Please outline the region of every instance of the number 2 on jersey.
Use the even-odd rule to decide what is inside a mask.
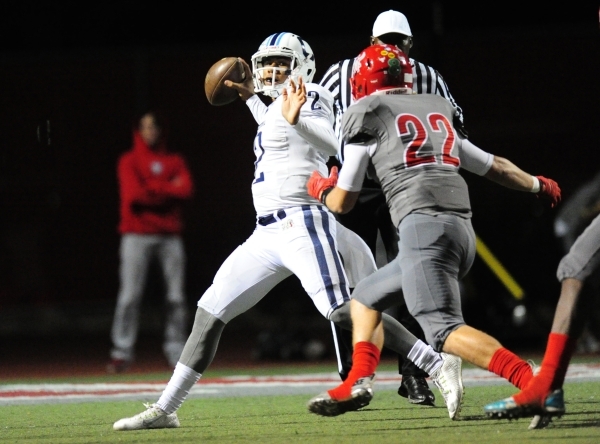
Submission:
[[[428,115],[427,126],[416,116],[412,114],[400,114],[397,118],[398,133],[402,140],[405,147],[405,152],[404,157],[406,168],[410,168],[422,165],[436,163],[440,162],[440,158],[442,164],[457,167],[460,165],[460,160],[451,154],[452,148],[454,147],[455,135],[451,124],[443,114],[437,113],[432,113]],[[428,126],[432,133],[438,133],[445,138],[440,146],[433,142],[426,127]]]

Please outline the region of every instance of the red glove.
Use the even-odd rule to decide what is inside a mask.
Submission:
[[[330,173],[329,178],[325,178],[321,176],[319,172],[315,170],[312,174],[307,184],[307,187],[309,195],[320,201],[323,192],[327,189],[333,188],[337,184],[338,176],[338,166],[332,166]]]
[[[539,180],[540,184],[540,190],[537,194],[537,196],[543,196],[549,199],[551,203],[551,207],[555,206],[560,202],[561,198],[561,191],[558,185],[554,180],[546,178],[542,176],[534,176]]]

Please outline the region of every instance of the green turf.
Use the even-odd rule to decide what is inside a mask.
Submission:
[[[528,431],[529,418],[516,421],[491,420],[484,417],[482,408],[484,404],[512,394],[515,390],[509,386],[467,387],[461,421],[451,421],[437,391],[437,407],[412,406],[392,390],[377,391],[371,404],[361,411],[348,413],[334,418],[325,418],[309,413],[305,406],[309,395],[226,398],[188,399],[178,412],[181,424],[179,429],[114,432],[111,424],[119,418],[136,414],[144,409],[141,402],[133,401],[15,406],[0,406],[0,442],[33,444],[42,443],[232,443],[236,442],[261,443],[282,443],[297,442],[316,443],[432,443],[456,444],[477,443],[600,443],[600,382],[583,382],[565,384],[567,414],[544,430]]]

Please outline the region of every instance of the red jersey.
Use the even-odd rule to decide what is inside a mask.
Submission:
[[[184,201],[190,199],[193,194],[193,180],[183,157],[179,154],[168,152],[165,143],[159,144],[157,148],[153,150],[144,142],[138,131],[133,131],[133,149],[122,154],[119,159],[117,168],[120,196],[120,222],[118,227],[119,233],[159,234],[174,233],[180,234],[183,228],[182,213]]]

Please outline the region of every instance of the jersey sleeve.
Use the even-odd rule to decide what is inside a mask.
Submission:
[[[380,139],[379,135],[377,132],[380,127],[380,119],[373,110],[377,108],[379,101],[377,96],[370,96],[362,99],[347,109],[342,121],[342,136],[345,144],[352,143],[369,143],[374,140],[376,141]],[[345,152],[344,150],[344,165],[345,163]]]
[[[336,156],[338,149],[338,142],[333,129],[333,100],[331,95],[328,91],[316,84],[307,84],[307,92],[308,100],[302,107],[299,120],[294,127],[300,136],[317,147],[319,151],[328,156]]]
[[[475,174],[482,176],[486,174],[493,164],[494,156],[476,146],[467,139],[457,139],[460,145],[459,156],[462,168]]]
[[[259,125],[263,123],[265,115],[267,111],[267,106],[261,101],[259,97],[255,94],[249,98],[246,102],[246,104],[252,113],[252,114],[256,121]]]
[[[369,162],[370,155],[369,152],[373,150],[373,146],[361,144],[347,144],[345,147],[346,158],[342,169],[338,178],[337,186],[347,191],[357,192],[361,190],[362,186]]]

